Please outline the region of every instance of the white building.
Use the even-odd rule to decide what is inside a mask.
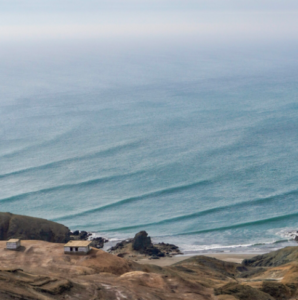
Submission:
[[[87,254],[91,249],[90,244],[93,242],[89,241],[82,241],[72,240],[65,244],[64,247],[64,253],[69,254]]]
[[[7,241],[6,244],[6,248],[10,250],[17,250],[21,245],[20,239],[11,239]]]

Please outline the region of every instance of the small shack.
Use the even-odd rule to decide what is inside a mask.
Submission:
[[[10,250],[17,250],[21,247],[21,243],[20,239],[11,239],[7,241],[6,244],[6,248]]]
[[[64,253],[67,254],[87,254],[91,249],[90,244],[93,242],[89,241],[82,241],[72,240],[65,244],[64,247]]]

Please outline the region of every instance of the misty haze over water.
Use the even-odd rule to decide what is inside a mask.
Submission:
[[[45,6],[31,0],[22,5],[20,1],[0,2],[0,210],[50,219],[64,224],[72,229],[89,230],[115,239],[130,237],[139,230],[145,230],[157,241],[162,240],[178,244],[185,251],[229,251],[242,245],[242,252],[277,248],[293,243],[288,232],[298,229],[298,210],[297,206],[298,186],[298,115],[297,4],[293,1],[285,1],[282,5],[277,1],[185,1],[150,1],[88,1],[83,4],[79,1],[54,1]]]

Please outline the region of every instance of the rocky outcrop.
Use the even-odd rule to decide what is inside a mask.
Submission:
[[[153,245],[149,236],[148,238],[148,233],[145,231],[139,231],[141,232],[137,233],[132,241],[132,246],[133,250],[143,252],[147,250],[145,249],[152,247]]]
[[[182,254],[177,246],[170,244],[163,243],[155,244],[152,243],[151,239],[146,231],[141,231],[136,234],[134,238],[121,241],[114,246],[109,249],[108,251],[121,257],[125,257],[128,254],[138,253],[145,256],[149,256],[150,258],[157,259],[161,257],[170,256],[178,254]]]
[[[170,244],[162,242],[163,243],[154,244],[154,246],[160,250],[160,251],[166,255],[174,255],[183,254],[179,249],[179,247],[173,244]]]
[[[62,224],[57,223],[43,219],[25,216],[8,213],[0,213],[0,240],[6,240],[12,238],[20,238],[24,240],[41,240],[50,242],[63,243],[69,241],[70,234],[70,230]]]
[[[121,250],[120,251],[126,247],[126,246],[131,244],[133,239],[126,239],[128,240],[124,240],[118,243],[114,246],[109,249],[109,252],[117,251]]]
[[[164,257],[165,255],[163,252],[152,244],[151,239],[146,231],[139,231],[141,232],[137,233],[132,241],[132,248],[134,251],[138,251],[139,253],[144,254],[150,256],[155,259],[157,259],[160,257]]]
[[[103,248],[104,247],[104,243],[108,242],[108,240],[104,238],[100,237],[96,237],[98,238],[94,238],[90,241],[92,241],[91,246],[96,248],[99,249]]]
[[[132,249],[139,252],[139,253],[147,255],[152,257],[153,258],[157,258],[161,257],[174,255],[178,254],[182,254],[179,249],[179,247],[172,244],[163,243],[155,244],[152,243],[151,239],[146,231],[142,231],[138,233],[137,233],[132,241]]]
[[[81,231],[79,234],[79,239],[82,240],[87,240],[89,235],[91,234],[87,234],[89,233],[85,231]]]

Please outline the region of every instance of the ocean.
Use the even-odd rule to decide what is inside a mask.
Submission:
[[[86,230],[115,241],[134,236],[139,230],[146,230],[155,242],[162,241],[177,244],[184,253],[219,252],[264,252],[290,245],[297,245],[293,238],[298,228],[298,69],[297,44],[291,43],[211,43],[205,45],[194,41],[128,41],[107,41],[101,42],[89,41],[81,42],[75,41],[7,43],[0,48],[0,211],[49,219],[66,225],[72,230]]]

